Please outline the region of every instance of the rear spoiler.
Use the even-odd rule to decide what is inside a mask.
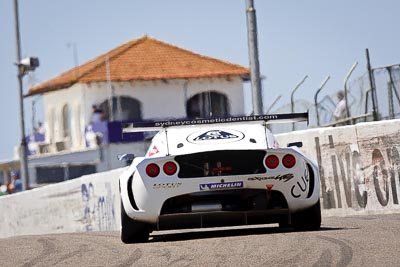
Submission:
[[[237,124],[258,121],[263,121],[266,123],[277,123],[300,122],[305,121],[309,122],[308,115],[308,111],[303,113],[274,114],[266,115],[257,115],[245,116],[222,118],[197,119],[189,120],[170,120],[166,121],[144,122],[126,123],[122,123],[122,133],[144,132],[153,131],[158,131],[164,128],[175,126],[187,126],[196,125],[233,123]]]

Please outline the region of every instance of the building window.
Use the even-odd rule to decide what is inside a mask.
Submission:
[[[69,165],[45,166],[36,167],[37,184],[44,184],[61,182],[72,179],[80,177],[86,175],[96,173],[96,165],[92,164],[67,164]]]
[[[70,111],[68,106],[67,104],[63,106],[62,113],[62,119],[63,133],[63,137],[65,138],[70,136]]]
[[[76,108],[76,114],[74,122],[75,128],[76,143],[79,145],[81,145],[82,139],[82,135],[81,118],[81,110],[80,105],[77,105]]]
[[[187,102],[186,108],[187,116],[190,118],[199,118],[220,117],[225,117],[229,115],[229,107],[228,98],[224,95],[220,93],[214,92],[205,92],[197,94],[190,98]]]
[[[141,111],[141,105],[140,101],[130,97],[120,96],[122,97],[114,97],[111,99],[107,100],[100,104],[100,108],[104,113],[104,118],[109,121],[124,121],[141,120],[142,116]],[[109,112],[112,108],[112,114]]]
[[[47,138],[46,136],[48,142],[52,143],[55,138],[55,114],[54,116],[55,112],[53,107],[52,109],[51,107],[50,112],[47,117],[48,117],[48,123],[49,133]]]

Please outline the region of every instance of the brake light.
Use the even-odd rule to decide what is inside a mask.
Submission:
[[[296,164],[296,160],[294,156],[292,154],[288,154],[284,156],[282,160],[282,164],[287,168],[291,168]]]
[[[146,173],[149,177],[153,177],[153,178],[159,175],[160,171],[160,169],[158,165],[153,163],[149,164],[146,168]]]
[[[275,155],[271,155],[267,156],[267,157],[265,161],[266,166],[270,169],[275,169],[279,164],[279,158]]]
[[[172,175],[176,173],[177,169],[177,165],[173,162],[169,161],[171,162],[166,162],[163,166],[163,170],[165,174],[170,175]]]

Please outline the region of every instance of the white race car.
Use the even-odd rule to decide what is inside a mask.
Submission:
[[[318,167],[314,161],[300,151],[301,142],[280,148],[277,141],[267,127],[268,121],[303,121],[308,119],[308,113],[290,114],[265,115],[209,119],[205,119],[122,124],[123,133],[160,130],[152,140],[148,151],[144,157],[135,157],[131,154],[120,155],[120,159],[132,161],[130,165],[120,177],[121,211],[121,238],[124,243],[145,242],[149,237],[149,233],[154,230],[178,229],[272,223],[304,230],[316,230],[320,228],[321,220],[320,199],[320,180]]]

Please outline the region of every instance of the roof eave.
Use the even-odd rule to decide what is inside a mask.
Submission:
[[[67,83],[57,84],[50,86],[36,87],[36,88],[34,87],[29,90],[28,93],[23,96],[25,97],[29,97],[37,95],[39,95],[57,90],[63,89],[67,89],[76,83],[77,82],[71,82]]]
[[[174,75],[167,77],[158,76],[148,77],[136,77],[124,78],[122,77],[118,79],[112,79],[112,82],[119,82],[142,81],[166,80],[181,79],[191,79],[210,78],[221,77],[238,76],[244,81],[249,81],[250,77],[249,73],[243,72],[241,73],[221,73],[198,75],[200,74],[188,75]],[[73,85],[80,82],[81,83],[102,82],[106,82],[106,80],[92,80],[90,81],[81,82],[79,81],[72,81],[68,83],[63,83],[55,84],[47,86],[40,86],[32,87],[27,94],[24,95],[24,97],[29,97],[46,93],[62,89],[67,89]]]

